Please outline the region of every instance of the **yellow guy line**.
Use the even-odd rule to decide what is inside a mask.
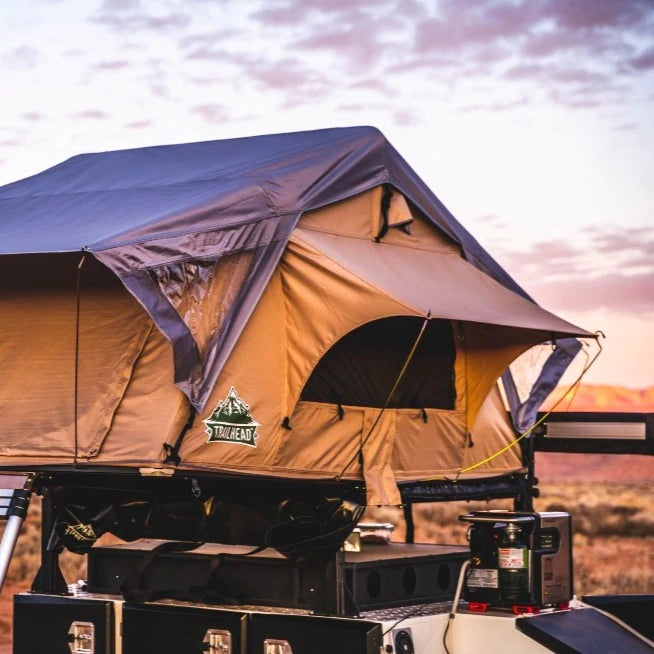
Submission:
[[[599,340],[600,336],[604,338],[604,334],[599,331],[595,333],[599,349],[593,358],[587,364],[573,383],[566,391],[545,414],[514,440],[496,452],[484,459],[472,465],[458,471],[455,478],[451,479],[445,476],[439,476],[419,480],[422,482],[433,481],[446,481],[457,482],[461,474],[467,473],[493,460],[513,447],[523,439],[531,434],[536,427],[543,423],[564,399],[578,386],[582,379],[597,359],[602,352],[602,347]]]

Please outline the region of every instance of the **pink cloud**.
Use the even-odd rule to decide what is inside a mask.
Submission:
[[[206,104],[192,107],[191,112],[200,116],[209,122],[216,123],[226,123],[229,119],[229,114],[226,106],[218,104]]]
[[[108,114],[103,111],[96,109],[87,109],[75,113],[71,115],[73,118],[80,119],[100,120],[108,118]]]
[[[395,124],[400,125],[406,125],[415,124],[420,121],[417,116],[412,112],[408,110],[399,110],[393,113],[393,117]]]
[[[122,59],[124,60],[119,60],[103,61],[95,64],[94,68],[102,70],[118,70],[126,68],[130,65],[129,61]]]
[[[626,28],[641,25],[646,21],[652,9],[651,1],[647,0],[593,0],[589,2],[559,2],[551,0],[546,4],[546,15],[555,20],[559,27],[578,30],[609,27],[618,28]]]
[[[33,47],[26,45],[21,45],[3,56],[4,62],[8,65],[15,68],[32,68],[36,66],[40,59],[40,51]]]
[[[140,9],[139,3],[128,0],[110,0],[105,2],[99,11],[92,17],[93,21],[106,26],[122,33],[129,33],[139,30],[150,30],[155,32],[181,29],[189,24],[192,18],[188,13],[173,12],[161,15],[154,15]]]
[[[460,63],[456,58],[443,56],[427,55],[429,56],[420,56],[407,58],[386,67],[385,74],[401,74],[410,72],[423,71],[431,72],[438,69],[447,68],[456,68]]]
[[[584,276],[569,279],[564,283],[557,281],[532,282],[527,289],[534,297],[557,310],[590,310],[600,308],[605,308],[623,311],[640,315],[644,312],[654,314],[654,271],[642,274],[630,275],[617,273],[607,274],[591,278]]]
[[[387,96],[394,96],[398,95],[398,91],[390,87],[387,83],[380,79],[373,79],[369,78],[348,84],[348,88],[354,90],[370,90],[378,92]]]
[[[139,121],[133,121],[125,124],[124,127],[132,129],[141,129],[146,128],[152,125],[152,120],[141,120]]]
[[[205,46],[201,46],[194,49],[186,55],[186,59],[207,60],[223,60],[229,57],[229,53],[227,50],[220,48],[214,48]]]
[[[634,58],[629,62],[631,66],[635,69],[640,70],[647,70],[654,69],[654,47],[648,50],[639,56]]]

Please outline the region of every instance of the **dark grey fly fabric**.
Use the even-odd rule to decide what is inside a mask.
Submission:
[[[175,382],[201,411],[213,385],[279,261],[289,237],[302,213],[352,196],[386,182],[392,184],[442,230],[460,244],[467,260],[514,292],[529,297],[457,221],[377,129],[370,127],[350,127],[78,155],[37,175],[0,187],[0,254],[71,252],[87,249],[118,276],[174,346]],[[223,318],[222,324],[202,352],[159,281],[164,277],[156,269],[186,261],[215,260],[241,252],[251,253],[249,273]]]

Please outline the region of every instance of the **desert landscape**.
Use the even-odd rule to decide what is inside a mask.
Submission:
[[[654,468],[651,457],[626,455],[599,455],[539,453],[535,464],[542,494],[536,501],[536,510],[564,510],[572,512],[574,532],[574,585],[577,596],[607,593],[654,593]],[[39,527],[40,503],[36,497],[31,503],[29,516],[23,527],[0,599],[0,654],[11,653],[12,598],[15,593],[27,590],[38,568],[40,535]],[[428,504],[415,507],[416,542],[465,543],[466,526],[458,522],[457,516],[468,511],[492,508],[511,508],[508,500],[484,503],[462,502]],[[654,387],[644,390],[589,385],[579,388],[569,409],[580,411],[609,411],[654,412]],[[85,577],[85,557],[65,552],[61,558],[63,573],[69,583]],[[394,539],[403,540],[404,528],[401,509],[385,508],[373,511],[366,517],[395,523]]]

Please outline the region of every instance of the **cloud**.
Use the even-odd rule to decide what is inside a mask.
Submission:
[[[650,227],[637,227],[614,232],[599,230],[595,230],[591,240],[592,246],[596,252],[602,254],[625,255],[633,256],[639,253],[650,258],[651,265],[654,269],[654,228]]]
[[[39,63],[41,56],[39,50],[31,46],[21,45],[13,50],[4,54],[3,59],[4,63],[9,66],[15,68],[20,68],[29,69],[33,68]]]
[[[479,103],[463,106],[457,109],[461,112],[474,112],[481,111],[502,112],[526,105],[528,101],[526,97],[521,97],[523,98],[507,101],[498,101],[486,103]]]
[[[342,77],[342,73],[357,74],[365,73],[368,77],[377,71],[378,64],[389,63],[396,60],[399,53],[405,50],[405,36],[409,36],[405,23],[405,19],[400,12],[392,12],[393,4],[387,5],[378,3],[378,10],[372,13],[364,11],[361,3],[343,3],[341,15],[324,17],[318,21],[311,21],[304,25],[302,31],[303,36],[289,42],[289,49],[293,52],[332,57],[333,62],[332,69]]]
[[[116,11],[124,11],[132,9],[137,9],[139,5],[139,0],[103,0],[101,11],[113,12]]]
[[[248,80],[259,87],[269,91],[274,90],[287,92],[292,91],[294,100],[298,106],[307,102],[315,102],[316,94],[320,94],[323,99],[331,91],[331,85],[327,76],[320,69],[306,67],[302,64],[300,59],[288,57],[277,60],[273,59],[254,59],[247,57],[247,64],[244,68],[244,74]]]
[[[641,70],[649,70],[654,69],[654,47],[636,57],[630,60],[630,64],[634,69]]]
[[[357,91],[362,90],[366,90],[375,91],[388,97],[397,96],[399,91],[390,87],[387,83],[380,79],[374,78],[369,78],[361,80],[349,84],[348,89]]]
[[[625,123],[613,126],[613,129],[617,131],[632,131],[638,129],[640,126],[640,124],[635,122],[628,122],[630,123]]]
[[[109,117],[109,115],[103,111],[96,109],[87,109],[71,114],[71,118],[79,119],[100,120],[105,119]]]
[[[384,72],[391,75],[418,72],[431,72],[441,69],[455,68],[460,64],[455,57],[428,55],[426,56],[406,57],[399,61],[386,67]]]
[[[419,122],[419,118],[415,113],[408,110],[398,110],[394,112],[393,117],[395,124],[400,125],[408,125],[415,124]]]
[[[124,128],[135,129],[143,129],[149,127],[153,124],[151,120],[140,120],[138,121],[134,121],[124,124]]]
[[[198,115],[208,122],[221,124],[227,122],[229,119],[229,113],[227,108],[225,105],[217,104],[205,104],[191,107],[191,112]]]
[[[375,56],[379,42],[379,35],[368,29],[361,31],[356,25],[347,23],[334,26],[330,25],[316,31],[312,34],[296,41],[293,46],[301,50],[326,51],[343,55],[366,55],[366,64],[370,64],[370,58]]]
[[[602,308],[637,314],[654,312],[654,271],[631,275],[617,273],[606,274],[595,277],[580,276],[563,283],[555,281],[534,282],[527,288],[541,302],[558,310],[582,311]]]
[[[654,229],[648,226],[620,229],[611,229],[604,227],[589,227],[574,240],[554,239],[533,243],[526,250],[510,252],[500,247],[501,259],[510,262],[511,272],[533,297],[544,304],[557,310],[582,310],[600,308],[607,308],[631,313],[654,312]]]
[[[183,49],[206,47],[213,47],[217,43],[239,35],[240,34],[237,30],[229,28],[217,31],[213,31],[186,35],[179,40],[179,47]]]
[[[531,1],[523,4],[509,3],[489,3],[476,0],[447,0],[439,4],[439,16],[420,23],[416,29],[416,52],[423,53],[438,51],[459,52],[492,44],[524,35],[538,18],[537,9],[540,3]]]
[[[413,46],[403,59],[385,68],[388,74],[412,72],[446,74],[438,80],[453,84],[474,79],[500,77],[521,87],[524,95],[532,102],[547,100],[571,107],[593,107],[603,103],[620,104],[621,98],[618,88],[633,83],[635,72],[654,68],[654,48],[639,53],[634,43],[650,42],[654,29],[654,10],[650,0],[601,0],[570,2],[555,0],[441,0],[432,18],[416,22],[413,28]],[[485,101],[467,108],[473,110],[490,108]],[[544,97],[543,86],[548,90]]]
[[[559,2],[555,0],[549,0],[545,5],[545,15],[555,21],[556,27],[565,29],[578,30],[590,30],[607,28],[626,29],[643,27],[643,23],[651,16],[652,6],[650,0],[593,0],[589,2]]]
[[[491,227],[494,229],[501,229],[508,228],[509,224],[500,216],[494,213],[490,213],[488,214],[484,214],[475,218],[474,221],[476,223],[482,223]]]
[[[509,79],[526,79],[559,82],[566,84],[587,84],[600,85],[607,84],[610,80],[609,76],[601,73],[579,68],[565,68],[558,66],[547,66],[533,63],[513,66],[506,70],[505,77]]]
[[[149,13],[141,9],[139,2],[135,0],[105,0],[102,6],[90,19],[118,32],[127,34],[141,30],[148,30],[159,32],[178,30],[187,26],[191,21],[191,17],[188,13],[174,12],[159,14]]]
[[[278,3],[277,6],[270,6],[271,3],[264,8],[249,15],[251,19],[260,22],[268,26],[278,26],[290,27],[300,25],[304,23],[310,10],[308,4],[291,4],[293,3],[282,4]]]
[[[234,61],[234,57],[233,53],[226,49],[202,45],[193,49],[185,55],[187,59],[211,61],[218,61],[222,62],[229,61]]]
[[[119,60],[104,61],[97,63],[92,67],[99,70],[105,70],[109,71],[116,70],[120,70],[129,67],[130,63],[128,60],[123,59]]]

